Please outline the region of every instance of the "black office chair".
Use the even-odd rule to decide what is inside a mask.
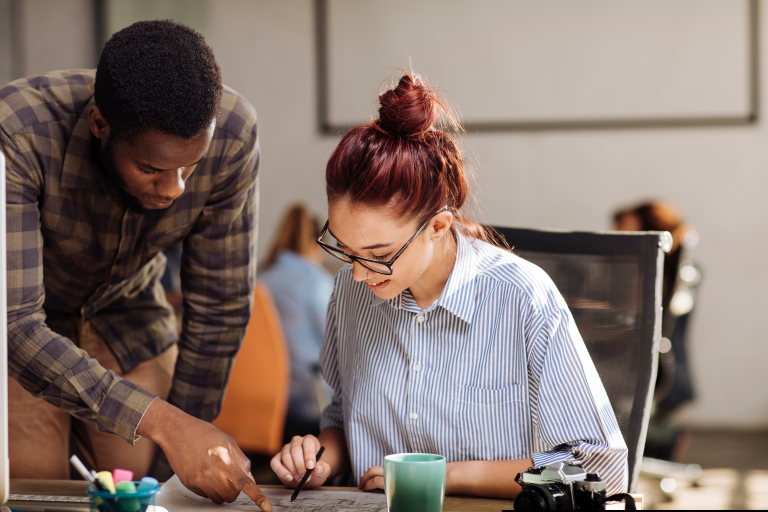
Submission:
[[[504,237],[514,253],[538,265],[552,278],[568,305],[604,385],[628,448],[629,490],[633,493],[637,486],[656,376],[661,318],[661,290],[664,254],[671,246],[671,235],[666,232],[575,232],[504,228],[494,228]]]

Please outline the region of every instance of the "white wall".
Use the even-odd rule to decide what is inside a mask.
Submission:
[[[13,20],[17,24],[15,36],[19,39],[14,42],[14,52],[21,52],[22,62],[17,62],[15,66],[16,73],[23,76],[54,70],[95,67],[97,62],[95,19],[92,1],[82,0],[24,0],[15,2],[17,20]]]
[[[701,243],[694,256],[706,272],[691,336],[691,355],[698,400],[681,415],[684,422],[694,426],[752,428],[768,426],[768,336],[763,329],[768,281],[764,254],[768,253],[768,200],[768,127],[762,122],[755,126],[731,128],[478,134],[465,136],[465,144],[479,160],[477,195],[486,209],[485,220],[498,225],[598,230],[608,228],[609,213],[617,206],[647,198],[663,198],[678,205],[701,234]],[[224,72],[225,81],[249,98],[259,113],[263,155],[260,236],[261,254],[269,244],[283,209],[293,200],[303,199],[324,216],[323,167],[339,138],[322,136],[316,130],[316,116],[313,1],[309,0],[210,1],[206,32]],[[391,67],[408,66],[403,62],[382,63],[381,78],[387,78]],[[768,69],[768,47],[762,43],[762,69]],[[768,26],[768,9],[762,9],[761,26]],[[379,84],[371,84],[372,103]],[[762,98],[768,89],[763,77]]]
[[[0,85],[22,77],[47,71],[78,68],[91,68],[96,66],[98,56],[97,52],[94,4],[93,0],[0,0]]]
[[[691,338],[691,356],[699,400],[680,415],[682,422],[699,427],[768,428],[768,337],[763,329],[768,281],[764,254],[768,254],[768,200],[768,127],[762,121],[755,126],[693,129],[467,134],[464,144],[477,158],[477,195],[485,209],[484,220],[497,225],[597,230],[609,227],[609,213],[617,206],[647,198],[661,198],[677,204],[702,235],[695,257],[705,272]],[[263,155],[260,218],[260,254],[264,254],[285,207],[297,198],[305,201],[321,215],[325,215],[324,166],[339,138],[320,135],[317,129],[313,0],[207,0],[205,23],[198,28],[207,36],[223,69],[225,82],[246,96],[258,110]],[[61,2],[54,0],[26,0],[36,11],[36,20],[25,13],[27,59],[23,64],[27,73],[95,64],[86,41],[93,36],[85,9],[91,0],[65,0],[69,10],[58,10]],[[382,63],[382,81],[394,68],[408,66],[404,56],[401,62]],[[761,42],[762,69],[768,69],[768,45]],[[378,83],[373,83],[368,104],[359,107],[366,110],[374,103]],[[763,2],[761,25],[768,28],[768,6]],[[768,98],[768,81],[763,75],[761,97]]]
[[[441,85],[460,106],[466,122],[516,123],[737,116],[744,117],[749,109],[749,0],[651,0],[617,2],[613,0],[579,0],[571,3],[560,0],[386,0],[327,0],[328,121],[335,127],[366,122],[373,84],[379,84],[386,66],[408,67],[406,57],[412,56],[414,69]]]

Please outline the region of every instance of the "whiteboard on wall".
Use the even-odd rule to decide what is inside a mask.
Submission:
[[[401,0],[317,0],[318,25],[319,112],[321,128],[334,133],[365,121],[377,110],[377,92],[400,73],[397,68],[411,68],[442,88],[459,108],[470,131],[652,126],[744,124],[754,121],[757,107],[756,88],[756,0]]]

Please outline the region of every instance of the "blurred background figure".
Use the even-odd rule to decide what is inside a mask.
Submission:
[[[619,210],[613,216],[613,229],[621,231],[669,231],[673,240],[671,251],[665,256],[662,295],[663,316],[662,321],[662,336],[659,346],[659,363],[654,402],[654,409],[649,426],[644,456],[679,462],[684,456],[689,443],[689,434],[672,423],[670,415],[683,404],[692,400],[695,396],[689,370],[686,341],[687,327],[694,307],[697,287],[701,280],[701,271],[688,257],[688,252],[698,244],[699,234],[685,223],[678,209],[664,202],[651,201],[632,207]]]
[[[326,313],[333,286],[333,278],[321,264],[323,251],[316,242],[322,228],[306,206],[297,203],[289,207],[281,223],[265,261],[261,265],[259,279],[269,290],[279,315],[289,350],[291,378],[289,406],[285,426],[285,438],[288,440],[295,435],[319,434],[320,412],[330,402],[329,389],[323,381],[319,371],[319,351],[324,338]]]

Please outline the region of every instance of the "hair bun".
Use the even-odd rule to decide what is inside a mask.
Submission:
[[[384,131],[394,136],[405,137],[415,137],[421,135],[432,127],[437,115],[438,102],[426,83],[418,77],[406,73],[399,81],[396,87],[381,94],[379,98],[380,104],[378,126]]]

